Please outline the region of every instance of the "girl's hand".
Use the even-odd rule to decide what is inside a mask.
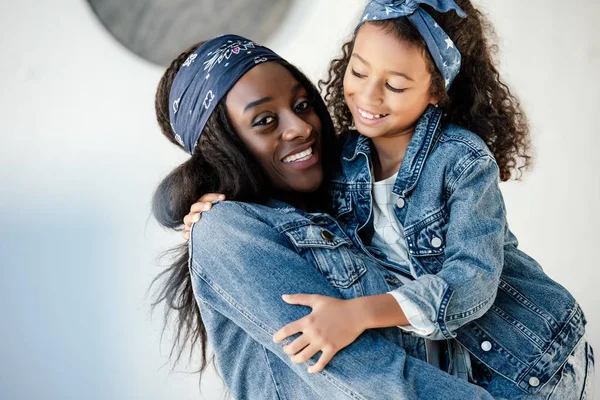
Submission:
[[[189,240],[191,227],[194,222],[198,222],[201,218],[201,212],[207,211],[211,209],[213,204],[219,201],[225,201],[225,195],[213,193],[209,193],[204,195],[195,203],[191,206],[190,211],[184,218],[184,230],[182,234],[184,240]]]
[[[353,300],[343,300],[326,296],[305,294],[298,294],[294,295],[282,295],[283,299],[286,303],[307,306],[312,308],[312,312],[308,315],[281,328],[273,337],[274,341],[278,343],[290,336],[300,332],[303,334],[284,347],[284,352],[292,356],[292,361],[296,363],[302,363],[307,361],[319,351],[323,351],[317,363],[308,369],[308,373],[316,373],[321,371],[338,351],[352,343],[366,328]]]

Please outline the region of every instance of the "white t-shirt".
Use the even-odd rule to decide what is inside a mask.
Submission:
[[[384,253],[389,259],[402,265],[411,266],[403,228],[396,217],[394,211],[400,196],[396,195],[392,191],[397,177],[397,173],[390,177],[374,183],[372,192],[373,200],[374,234],[371,243]],[[403,330],[417,333],[421,336],[426,336],[432,333],[435,328],[433,324],[421,310],[418,306],[400,293],[393,291],[389,293],[397,300],[411,325],[399,326]],[[459,343],[455,341],[453,352],[453,365],[452,374],[466,380],[471,374],[471,366],[469,353]],[[429,362],[440,368],[440,347],[437,342],[426,340]],[[394,274],[403,284],[412,280],[401,274]]]

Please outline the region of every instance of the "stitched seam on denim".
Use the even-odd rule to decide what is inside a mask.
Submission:
[[[451,178],[448,183],[448,197],[450,197],[454,192],[458,183],[468,170],[470,170],[475,164],[481,160],[488,159],[494,161],[492,157],[488,155],[483,155],[483,156],[475,158],[468,159],[463,162],[459,167],[464,168],[458,172],[457,176],[453,179]]]
[[[428,140],[425,144],[428,150],[424,151],[421,151],[416,165],[413,170],[408,180],[408,183],[402,194],[404,198],[407,193],[413,190],[417,184],[419,180],[422,170],[424,164],[427,157],[431,154],[433,142],[435,140],[437,141],[441,135],[434,137],[436,132],[439,128],[441,123],[441,110],[437,116],[434,115],[435,123],[432,124],[431,119],[427,126],[427,140]]]
[[[446,322],[446,318],[445,314],[447,310],[447,306],[449,303],[454,292],[450,287],[447,287],[443,295],[442,294],[442,299],[440,303],[440,307],[439,307],[437,320],[440,331],[446,338],[453,338],[457,335],[452,335],[452,333],[447,327]]]
[[[520,304],[524,306],[538,316],[549,323],[551,328],[556,327],[560,325],[554,318],[548,315],[542,310],[538,307],[530,300],[509,284],[502,279],[500,279],[498,287],[502,290],[509,295]]]
[[[434,222],[444,217],[445,206],[441,206],[440,208],[434,211],[427,216],[423,219],[416,223],[409,226],[404,226],[405,235],[407,236],[412,234],[416,231],[421,229]]]
[[[267,367],[275,388],[275,390],[278,399],[282,399],[282,397],[279,391],[279,386],[275,378],[273,371],[271,367],[271,364],[268,358],[267,349],[263,346],[261,346],[263,350],[263,354],[264,354]]]
[[[537,347],[541,350],[545,349],[546,343],[539,336],[534,333],[524,325],[506,312],[497,306],[493,305],[489,309],[505,321],[519,330],[523,334]]]
[[[468,147],[470,151],[474,153],[478,156],[487,155],[491,155],[488,149],[482,149],[481,146],[476,143],[467,137],[449,133],[448,134],[447,129],[440,137],[437,141],[445,143],[452,142],[458,142],[464,144]]]
[[[473,307],[465,311],[460,313],[456,313],[449,316],[446,319],[447,322],[453,321],[453,322],[458,320],[465,319],[471,316],[479,311],[492,301],[495,299],[496,292],[489,297],[485,299],[480,303]]]
[[[225,301],[247,319],[253,324],[260,328],[264,332],[272,336],[276,331],[271,329],[260,321],[255,318],[252,314],[248,312],[242,307],[226,292],[222,289],[207,276],[202,274],[200,274],[198,270],[194,268],[194,272]],[[203,268],[194,261],[193,264],[196,265],[200,268]]]
[[[230,296],[207,276],[203,276],[199,274],[199,271],[194,268],[194,272],[220,297],[230,305],[238,312],[253,324],[266,333],[271,336],[273,336],[275,332],[237,304]],[[333,377],[327,375],[324,370],[320,372],[336,387],[355,399],[368,400],[356,394]],[[197,267],[201,268],[194,260],[193,264],[197,265]]]
[[[493,342],[496,343],[495,350],[501,354],[508,362],[516,368],[521,368],[528,365],[503,347],[495,341]],[[477,356],[477,353],[484,354],[488,353],[481,353],[481,349],[479,347],[475,347],[477,351],[470,350],[470,354],[480,360],[487,367],[517,385],[523,380],[523,376],[527,376],[526,372],[518,376],[516,380],[509,377],[491,366],[480,357]],[[489,338],[493,338],[493,335],[490,335],[481,325],[474,321],[472,329],[476,331],[478,330],[484,334]],[[469,350],[470,349],[464,343],[457,339],[459,342]],[[513,360],[514,360],[521,365],[517,365]],[[521,390],[527,391],[521,388]]]
[[[578,305],[572,311],[570,316],[569,316],[560,330],[554,337],[554,339],[550,342],[545,350],[531,365],[519,379],[520,381],[530,374],[530,371],[533,370],[539,361],[552,348],[554,344],[562,334],[565,329],[569,326],[573,319],[576,315],[578,310]],[[564,361],[560,364],[562,365],[567,361],[568,357],[566,357]],[[570,349],[569,355],[571,353],[576,345]],[[583,333],[579,338],[583,337]],[[560,365],[557,370],[557,372],[560,368]]]

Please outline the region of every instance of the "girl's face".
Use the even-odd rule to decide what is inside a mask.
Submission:
[[[428,105],[438,103],[429,93],[431,78],[422,50],[410,43],[401,40],[383,28],[370,23],[365,23],[359,29],[356,36],[353,51],[344,78],[344,89],[345,99],[352,114],[357,130],[362,134],[372,138],[412,134],[415,124]]]
[[[257,159],[269,178],[273,186],[278,190],[288,192],[313,192],[322,184],[323,172],[320,159],[321,141],[321,121],[313,107],[307,91],[286,68],[276,62],[267,62],[253,68],[234,85],[227,95],[226,104],[228,115],[237,133],[250,151]]]

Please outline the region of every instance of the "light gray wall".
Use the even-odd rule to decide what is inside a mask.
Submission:
[[[0,0],[0,118],[3,127],[0,139],[0,303],[3,307],[0,329],[0,399],[218,399],[222,388],[214,373],[207,375],[199,397],[197,376],[180,367],[172,373],[168,363],[168,336],[160,347],[160,312],[151,319],[147,287],[159,269],[155,263],[159,252],[180,241],[178,235],[161,230],[149,215],[149,202],[155,184],[186,157],[162,138],[154,121],[153,94],[162,71],[127,52],[105,32],[84,1],[45,2]],[[544,0],[478,1],[494,22],[500,38],[502,71],[530,114],[537,153],[536,167],[522,182],[503,184],[511,226],[521,241],[522,248],[541,262],[548,274],[568,288],[582,304],[587,316],[592,344],[600,347],[600,312],[596,306],[600,276],[597,259],[600,193],[597,116],[600,109],[600,27],[600,3],[596,0],[579,0],[568,3]],[[268,43],[315,79],[323,77],[328,62],[337,53],[342,39],[349,36],[363,0],[297,1],[281,32]]]

